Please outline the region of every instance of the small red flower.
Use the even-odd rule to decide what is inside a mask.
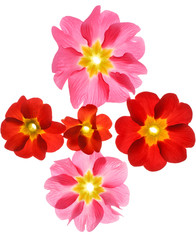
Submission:
[[[186,148],[195,146],[195,135],[192,129],[188,125],[192,118],[192,111],[189,105],[179,101],[176,95],[171,93],[165,94],[160,100],[156,94],[149,92],[144,92],[137,95],[134,100],[129,99],[127,102],[128,109],[132,117],[124,116],[118,119],[115,125],[116,130],[118,134],[116,141],[117,148],[122,152],[128,155],[129,162],[134,166],[144,166],[147,170],[154,171],[160,170],[165,166],[167,162],[176,163],[186,160],[187,155]]]
[[[80,108],[78,111],[78,119],[70,118],[72,117],[67,117],[61,121],[66,125],[66,130],[64,134],[64,137],[68,139],[67,144],[68,148],[75,151],[81,150],[85,153],[88,154],[92,154],[94,151],[99,152],[101,148],[102,144],[102,141],[108,140],[112,136],[109,131],[110,127],[111,129],[112,123],[109,117],[103,114],[96,116],[97,111],[97,107],[93,105],[89,104]]]
[[[33,156],[42,161],[45,157],[46,152],[53,152],[57,150],[62,146],[64,142],[62,134],[65,130],[65,126],[60,123],[52,121],[52,113],[50,105],[46,104],[43,104],[42,100],[38,98],[32,98],[28,100],[23,96],[17,102],[11,105],[6,114],[5,119],[2,123],[1,128],[1,132],[2,136],[6,141],[5,148],[9,150],[14,151],[17,156],[25,158],[28,158]]]

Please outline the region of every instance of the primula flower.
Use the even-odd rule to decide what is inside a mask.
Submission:
[[[161,169],[165,166],[167,162],[176,163],[186,160],[187,155],[186,148],[194,146],[195,140],[195,135],[192,129],[188,125],[192,118],[192,111],[189,105],[186,104],[179,101],[176,95],[171,93],[165,94],[160,100],[156,94],[149,92],[144,92],[137,95],[134,100],[129,99],[127,102],[128,109],[132,117],[124,116],[118,119],[115,125],[116,130],[118,134],[116,141],[116,145],[120,151],[128,155],[129,162],[134,166],[140,166],[144,165],[145,168],[151,171],[156,171]]]
[[[94,153],[91,155],[87,155],[80,151],[79,151],[74,154],[72,161],[68,158],[63,160],[55,161],[55,164],[51,168],[51,173],[52,177],[47,180],[45,184],[46,189],[50,190],[47,196],[47,201],[54,207],[58,217],[63,220],[68,219],[70,223],[73,219],[78,230],[84,231],[86,226],[87,231],[91,231],[100,223],[111,223],[117,221],[120,215],[113,207],[119,208],[128,204],[129,198],[129,191],[126,185],[123,184],[127,177],[127,168],[126,164],[118,159],[110,157],[104,157],[99,153]]]
[[[33,156],[42,161],[45,157],[46,152],[53,152],[59,149],[63,145],[64,141],[62,134],[65,130],[65,126],[60,123],[52,121],[52,111],[50,105],[46,104],[43,104],[42,100],[38,98],[32,98],[28,100],[23,96],[17,102],[11,105],[6,114],[5,119],[2,123],[1,128],[1,132],[2,136],[6,141],[5,148],[14,152],[18,157],[28,158]]]
[[[81,103],[88,104],[93,104],[98,107],[106,102],[125,102],[129,96],[129,92],[135,93],[135,88],[141,85],[141,81],[138,76],[140,74],[146,74],[146,67],[138,61],[143,55],[145,49],[143,39],[135,36],[140,30],[138,26],[132,23],[124,22],[120,22],[118,15],[110,11],[104,11],[100,14],[100,6],[96,6],[90,15],[84,22],[76,18],[68,16],[64,17],[60,22],[61,30],[55,27],[52,28],[52,34],[57,43],[59,48],[54,58],[51,70],[55,73],[54,80],[57,86],[62,89],[66,80],[68,81],[71,102],[74,108],[78,108]]]
[[[96,116],[97,111],[97,107],[93,105],[89,104],[88,105],[81,107],[78,111],[78,119],[70,118],[72,117],[67,117],[61,121],[65,124],[66,130],[64,134],[64,137],[68,139],[67,144],[68,148],[75,151],[81,150],[85,153],[88,154],[92,154],[94,151],[99,152],[101,148],[102,144],[102,141],[108,140],[112,136],[109,130],[112,126],[112,122],[108,116],[103,114]]]

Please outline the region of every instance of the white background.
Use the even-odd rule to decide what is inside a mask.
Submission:
[[[96,5],[101,4],[102,10],[110,10],[119,14],[121,21],[132,22],[140,26],[141,30],[138,35],[145,39],[146,51],[141,61],[148,68],[148,74],[142,77],[143,85],[137,89],[137,93],[144,91],[156,92],[160,97],[167,92],[173,92],[177,94],[180,100],[190,104],[196,114],[196,97],[195,93],[196,67],[196,26],[195,1],[159,0],[112,0],[95,1],[91,0],[56,0],[52,1],[38,0],[31,1],[23,0],[1,0],[0,7],[0,121],[3,121],[6,112],[10,105],[18,100],[22,94],[28,98],[35,97],[41,97],[45,103],[49,103],[53,110],[53,120],[58,121],[66,116],[76,117],[77,110],[72,109],[69,99],[67,83],[62,91],[55,86],[51,69],[52,59],[57,50],[57,45],[51,34],[52,25],[58,26],[62,17],[68,15],[85,20]],[[128,163],[127,156],[119,152],[115,146],[115,139],[116,135],[113,126],[112,130],[113,138],[103,143],[102,155],[117,157],[128,164],[129,175],[126,182],[130,190],[130,204],[121,211],[123,216],[118,222],[106,225],[101,224],[91,233],[86,232],[80,233],[75,227],[73,222],[67,227],[67,221],[62,221],[56,216],[53,208],[44,200],[47,192],[43,187],[45,181],[50,175],[49,169],[54,160],[72,157],[73,153],[65,145],[57,152],[48,154],[44,161],[40,161],[34,158],[24,159],[15,156],[13,152],[4,149],[4,140],[0,137],[0,239],[5,240],[19,239],[24,240],[49,240],[78,239],[82,240],[99,239],[124,239],[141,240],[145,239],[158,240],[166,239],[191,240],[196,240],[196,155],[195,148],[188,150],[188,159],[180,164],[169,164],[162,170],[154,173],[149,172],[142,167],[134,168]],[[113,123],[121,116],[129,114],[125,104],[107,104],[99,108],[99,113],[105,113],[112,119]],[[189,125],[196,130],[196,117]]]

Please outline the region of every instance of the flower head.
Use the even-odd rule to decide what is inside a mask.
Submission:
[[[46,152],[53,152],[57,150],[62,146],[64,142],[62,134],[65,130],[65,126],[60,123],[52,121],[52,114],[51,107],[47,104],[43,104],[42,100],[38,98],[32,98],[28,100],[23,96],[17,102],[11,105],[6,114],[5,119],[2,123],[1,128],[1,132],[2,136],[6,141],[5,148],[14,152],[18,157],[28,158],[34,156],[40,160],[44,160]]]
[[[79,231],[84,231],[86,225],[87,231],[91,231],[100,223],[111,223],[118,220],[120,215],[113,207],[119,208],[128,204],[129,198],[129,191],[124,182],[127,177],[127,168],[126,164],[118,159],[110,157],[104,157],[99,153],[94,153],[91,155],[87,155],[80,151],[79,151],[74,154],[72,161],[68,158],[63,160],[57,161],[52,165],[51,170],[52,177],[47,180],[45,184],[46,189],[50,190],[47,196],[47,201],[55,208],[57,216],[63,220],[68,219],[70,223],[73,219]]]
[[[64,134],[64,137],[68,139],[67,144],[68,148],[75,151],[81,150],[85,153],[88,154],[92,154],[94,151],[99,152],[101,148],[102,144],[102,141],[108,140],[112,136],[109,131],[110,127],[111,129],[112,123],[110,119],[107,115],[103,114],[96,116],[97,111],[97,107],[93,105],[89,104],[88,105],[81,107],[78,111],[78,119],[70,118],[72,117],[67,117],[61,121],[65,124],[66,130]]]
[[[106,102],[125,102],[129,96],[129,92],[135,93],[135,88],[141,84],[138,74],[146,74],[146,67],[138,61],[143,55],[145,50],[143,39],[135,36],[140,29],[136,24],[125,22],[120,22],[118,15],[116,13],[109,11],[100,12],[100,6],[96,6],[90,15],[84,22],[76,18],[67,16],[60,21],[61,30],[55,27],[52,28],[53,35],[59,47],[59,49],[53,60],[52,69],[55,74],[54,79],[57,86],[61,89],[68,78],[68,80],[71,102],[74,108],[78,108],[81,103],[85,104],[93,104],[98,107]]]
[[[176,95],[171,93],[165,94],[160,100],[156,94],[149,92],[144,92],[137,95],[134,100],[128,100],[127,104],[131,117],[125,116],[118,119],[115,125],[116,130],[118,134],[116,141],[116,145],[120,151],[128,155],[129,162],[134,166],[140,166],[144,165],[145,168],[151,171],[156,171],[161,169],[165,166],[167,162],[176,163],[186,160],[187,155],[186,148],[193,147],[195,143],[195,135],[192,129],[188,125],[192,118],[192,111],[189,105],[186,104],[179,101]]]

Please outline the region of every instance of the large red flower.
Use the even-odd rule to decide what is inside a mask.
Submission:
[[[160,170],[165,166],[167,162],[176,163],[186,160],[187,155],[186,148],[195,146],[195,135],[192,129],[188,125],[192,118],[192,111],[189,105],[186,104],[179,101],[176,95],[171,93],[165,94],[160,100],[156,94],[149,92],[144,92],[137,95],[134,100],[129,99],[127,102],[128,109],[132,117],[124,116],[117,120],[115,127],[118,134],[116,141],[116,145],[120,151],[128,155],[129,162],[134,166],[144,166],[147,170],[154,171]]]
[[[85,153],[88,154],[92,154],[94,151],[99,152],[101,148],[102,144],[102,141],[108,140],[112,136],[109,131],[110,127],[111,129],[112,123],[110,119],[107,115],[101,114],[97,116],[96,115],[97,111],[97,107],[93,105],[89,104],[80,108],[78,111],[78,119],[70,118],[72,117],[67,117],[61,121],[66,125],[66,130],[64,134],[64,137],[68,139],[67,144],[68,148],[75,151],[81,150]]]
[[[43,104],[42,100],[38,98],[32,98],[28,100],[23,96],[17,102],[11,105],[6,114],[5,119],[2,123],[1,128],[1,132],[2,136],[6,141],[5,148],[9,150],[14,151],[17,156],[25,158],[28,158],[33,156],[42,161],[45,157],[46,152],[53,152],[59,149],[63,145],[64,141],[62,134],[65,130],[65,126],[60,123],[52,121],[52,114],[51,107],[47,104]]]

